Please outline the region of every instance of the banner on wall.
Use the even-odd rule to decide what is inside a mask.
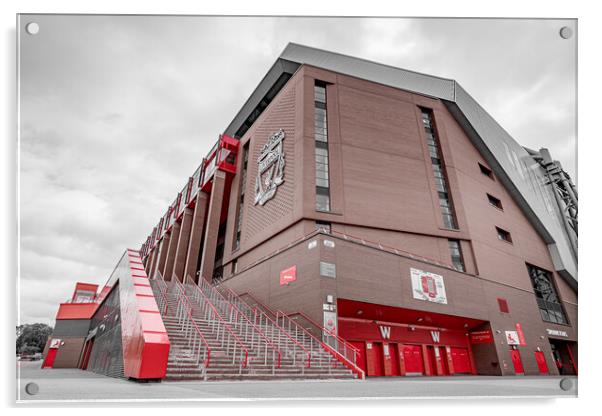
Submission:
[[[280,286],[287,285],[292,282],[296,281],[296,265],[293,266],[288,268],[280,272]]]
[[[336,312],[328,311],[324,311],[323,314],[324,314],[323,323],[323,327],[327,330],[334,334],[337,334],[337,316]],[[323,335],[327,338],[329,336],[326,334]]]
[[[410,269],[411,277],[413,298],[443,304],[447,304],[447,300],[443,277],[440,275],[412,268]]]

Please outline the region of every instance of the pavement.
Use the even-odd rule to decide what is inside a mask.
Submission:
[[[392,377],[370,378],[366,380],[281,380],[275,381],[167,382],[141,383],[112,378],[86,371],[74,369],[41,369],[41,361],[17,363],[17,403],[24,403],[96,401],[101,402],[146,401],[196,401],[299,400],[334,400],[432,398],[573,398],[577,397],[577,377],[535,376],[492,377],[488,376],[414,377]],[[25,391],[25,385],[35,382],[38,388],[37,394],[31,395]],[[566,391],[559,386],[562,379],[567,379],[571,387]]]

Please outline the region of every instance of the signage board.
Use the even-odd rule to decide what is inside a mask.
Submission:
[[[508,345],[520,345],[519,339],[517,331],[505,331],[506,341]]]
[[[280,286],[282,286],[287,285],[296,280],[296,265],[293,266],[288,268],[280,272]]]
[[[412,288],[412,294],[414,299],[424,300],[441,304],[447,304],[447,300],[443,276],[413,268],[410,269]]]
[[[494,342],[492,331],[488,330],[484,330],[482,331],[476,331],[469,333],[471,345],[472,344],[489,344]]]
[[[330,248],[334,248],[335,246],[335,242],[331,240],[324,240],[323,243],[324,246]]]
[[[337,332],[337,317],[336,312],[328,311],[324,311],[323,314],[323,326],[324,328],[332,333],[336,334]]]
[[[334,263],[324,262],[320,261],[320,275],[325,277],[336,278],[336,266]]]
[[[60,347],[61,343],[61,339],[52,339],[49,346],[50,349],[57,349]]]
[[[546,329],[547,333],[551,336],[564,337],[568,337],[568,335],[566,331],[551,329]]]

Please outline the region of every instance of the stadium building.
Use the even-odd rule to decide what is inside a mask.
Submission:
[[[577,374],[577,192],[569,177],[545,148],[537,151],[520,146],[457,82],[295,44],[288,45],[167,209],[140,249],[126,251],[103,290],[78,283],[71,302],[60,305],[55,331],[47,345],[45,367],[70,366],[133,379],[311,378],[473,374],[503,376]]]

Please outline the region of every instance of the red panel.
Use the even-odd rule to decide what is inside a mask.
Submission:
[[[471,368],[469,354],[467,348],[458,348],[452,347],[451,350],[452,361],[453,365],[454,373],[459,374],[457,373],[470,374],[471,372]]]
[[[390,362],[388,375],[386,372],[386,375],[395,376],[399,376],[400,374],[399,362],[398,345],[395,343],[388,343],[390,359],[386,360],[385,359],[385,363]]]
[[[511,358],[515,371],[516,374],[524,374],[524,369],[522,363],[519,350],[512,349],[510,350]]]
[[[424,363],[423,358],[422,349],[420,345],[403,345],[403,351],[406,374],[411,375],[424,374]]]
[[[119,282],[122,338],[124,366],[124,374],[126,378],[141,379],[160,379],[165,377],[170,345],[165,328],[145,272],[140,269],[140,258],[138,252],[129,249],[116,267],[115,275]],[[116,282],[110,282],[112,286]]]
[[[483,324],[487,321],[477,319],[431,312],[409,309],[343,299],[338,299],[337,304],[337,308],[339,317],[357,318],[361,315],[362,319],[422,326],[437,327],[461,330],[465,332],[467,328],[470,329]]]
[[[440,370],[437,362],[437,358],[435,352],[435,348],[432,346],[428,346],[426,349],[426,356],[428,365],[427,374],[432,376],[439,375]]]
[[[76,319],[90,319],[95,311],[98,305],[97,303],[60,303],[58,311],[56,317],[57,320]]]
[[[545,375],[549,374],[549,371],[547,363],[545,358],[545,354],[541,351],[535,351],[535,357],[539,370],[540,374]]]
[[[365,373],[366,371],[366,346],[364,342],[360,342],[356,341],[354,342],[350,342],[354,347],[358,349],[357,360],[357,364]]]
[[[52,368],[55,360],[58,349],[56,348],[51,348],[53,349],[48,349],[48,351],[45,359],[43,363],[42,368]]]
[[[450,365],[446,348],[444,347],[435,347],[438,348],[439,354],[439,358],[441,371],[440,374],[443,375],[450,375],[451,373]]]
[[[366,342],[366,376],[383,376],[383,366],[382,347],[382,343]]]
[[[502,298],[499,298],[497,299],[500,312],[505,313],[509,313],[509,309],[508,305],[507,300]]]

